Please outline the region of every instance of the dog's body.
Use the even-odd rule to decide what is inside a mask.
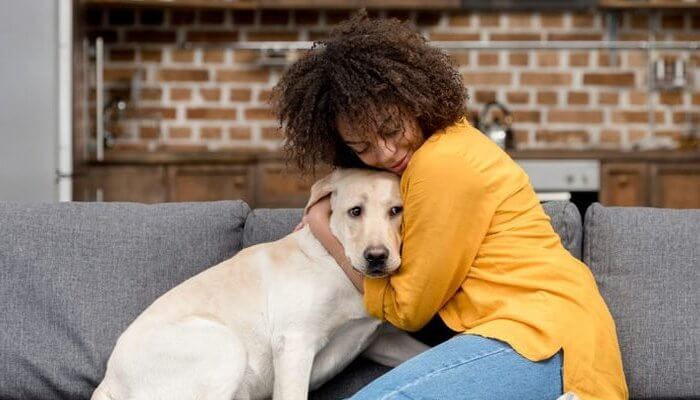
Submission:
[[[232,258],[208,269],[182,283],[159,298],[140,315],[119,338],[108,362],[105,378],[93,394],[92,400],[159,400],[196,399],[201,400],[262,399],[269,398],[289,400],[307,398],[309,388],[316,388],[336,374],[362,352],[379,362],[393,366],[426,349],[421,343],[367,315],[360,294],[334,260],[306,227],[277,241],[244,249]],[[359,232],[343,225],[339,215],[332,227],[347,249],[351,247],[347,239]],[[334,190],[330,179],[315,185],[309,205]],[[397,183],[384,175],[379,190],[390,191],[388,201],[395,202],[398,195]],[[356,181],[344,183],[357,185],[372,175],[353,174]],[[398,227],[395,220],[384,228],[390,227]],[[333,175],[337,181],[346,172]],[[368,229],[362,236],[374,236]],[[388,247],[398,253],[395,243]],[[343,204],[332,199],[339,208]]]

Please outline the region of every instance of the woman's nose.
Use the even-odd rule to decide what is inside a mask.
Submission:
[[[383,164],[389,161],[393,161],[394,154],[396,150],[395,144],[390,141],[385,141],[387,140],[380,139],[377,144],[377,157],[379,162]]]

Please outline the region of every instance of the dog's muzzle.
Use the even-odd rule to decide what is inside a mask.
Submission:
[[[386,275],[386,262],[389,255],[389,251],[386,246],[373,246],[366,248],[363,254],[364,259],[367,261],[366,274],[370,276],[381,276]]]

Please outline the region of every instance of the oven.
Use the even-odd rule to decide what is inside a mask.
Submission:
[[[600,161],[596,159],[524,159],[516,161],[525,171],[528,175],[531,183],[541,202],[556,200],[568,200],[575,204],[583,217],[588,206],[598,200],[600,188]]]

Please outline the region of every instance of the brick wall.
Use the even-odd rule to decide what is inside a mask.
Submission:
[[[138,76],[139,95],[118,121],[109,125],[116,138],[115,149],[217,150],[243,148],[277,148],[282,140],[266,101],[283,68],[277,59],[268,60],[255,50],[234,50],[225,46],[233,42],[316,40],[323,37],[331,26],[349,16],[347,11],[225,10],[89,8],[85,16],[87,38],[92,44],[97,36],[104,37],[106,98],[131,98],[132,76]],[[682,91],[650,92],[647,88],[648,61],[646,51],[618,50],[614,55],[605,50],[517,50],[450,51],[457,62],[470,96],[469,106],[472,113],[478,113],[486,102],[496,98],[513,110],[517,148],[573,148],[590,147],[623,148],[652,135],[649,118],[654,117],[654,135],[678,138],[692,129],[687,119],[700,117],[700,90],[695,84]],[[371,14],[411,20],[427,38],[438,41],[601,41],[609,39],[605,15],[601,13],[492,13],[426,12],[382,10]],[[700,13],[636,12],[620,13],[617,31],[619,40],[700,41]],[[657,55],[669,59],[682,58],[688,61],[688,73],[700,85],[700,51],[662,51]],[[90,73],[89,98],[94,101],[94,78]],[[649,113],[648,101],[654,103],[653,116]],[[651,35],[649,26],[659,26]],[[93,120],[83,122],[92,127]]]

